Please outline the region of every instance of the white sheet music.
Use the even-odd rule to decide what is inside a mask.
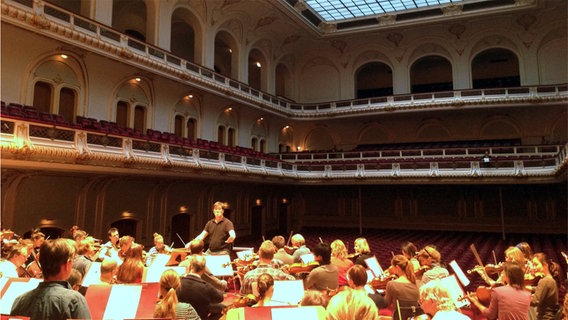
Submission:
[[[470,304],[468,299],[462,299],[465,295],[464,291],[460,285],[455,275],[451,275],[441,279],[441,283],[448,289],[450,296],[454,303],[459,309]]]
[[[365,261],[368,267],[372,272],[374,276],[375,277],[379,276],[383,274],[383,270],[375,256],[373,256],[373,257],[365,259]]]
[[[132,319],[136,318],[136,315],[142,290],[142,286],[138,285],[134,286],[130,285],[113,285],[104,314],[104,319]]]
[[[31,290],[35,289],[42,280],[32,278],[28,281],[23,282],[19,281],[15,281],[13,282],[9,281],[6,285],[10,285],[9,286],[3,296],[0,305],[0,314],[10,314],[12,306],[16,297]]]
[[[85,276],[82,281],[82,286],[84,287],[88,287],[92,284],[96,284],[100,283],[100,277],[101,273],[100,269],[101,265],[101,262],[92,262]]]
[[[298,305],[301,301],[303,297],[304,293],[304,286],[302,280],[278,280],[274,282],[274,294],[273,292],[272,302],[284,305]]]
[[[230,255],[207,255],[206,258],[206,266],[211,272],[214,276],[233,276],[233,270],[230,259]]]
[[[175,271],[181,276],[186,273],[186,268],[184,267],[173,267],[159,266],[156,266],[148,268],[145,278],[141,281],[145,283],[152,282],[159,282],[161,276],[163,272],[169,269],[171,269]]]
[[[300,258],[302,262],[302,263],[307,264],[314,261],[315,259],[315,257],[313,253],[310,253],[302,255],[301,254]]]
[[[455,260],[452,260],[449,264],[452,268],[456,275],[458,279],[464,287],[468,286],[470,283],[470,281],[466,276],[459,265],[457,263]]]

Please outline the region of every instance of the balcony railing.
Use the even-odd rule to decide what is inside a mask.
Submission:
[[[38,119],[25,119],[7,116],[0,119],[0,143],[3,166],[7,168],[20,161],[33,161],[40,168],[43,163],[48,167],[55,163],[67,165],[72,169],[73,165],[91,166],[94,171],[122,169],[126,171],[134,169],[146,171],[150,174],[166,174],[171,172],[193,174],[196,169],[203,170],[239,173],[249,176],[263,176],[294,181],[339,181],[349,179],[357,181],[366,180],[379,182],[395,179],[406,179],[410,182],[427,179],[432,183],[432,178],[445,178],[437,182],[445,181],[484,178],[485,184],[493,178],[511,180],[533,178],[539,181],[554,181],[567,164],[567,144],[554,145],[465,147],[430,149],[346,152],[281,154],[280,159],[275,156],[252,151],[245,148],[216,146],[211,148],[205,143],[190,143],[183,140],[161,141],[145,136],[126,136],[84,128],[79,125],[60,122],[47,123]]]
[[[123,61],[150,69],[154,72],[160,73],[178,81],[183,81],[192,86],[200,86],[223,92],[229,91],[232,97],[260,108],[267,108],[287,116],[299,118],[337,116],[373,112],[389,112],[414,110],[424,108],[453,108],[473,105],[512,102],[523,103],[562,100],[568,100],[568,84],[508,88],[468,89],[443,92],[408,94],[372,98],[309,104],[295,103],[251,87],[246,84],[217,73],[210,69],[186,60],[160,48],[130,37],[108,26],[40,0],[2,0],[2,20],[28,28],[40,27],[46,32],[50,32],[52,37],[86,47],[93,51],[108,55],[121,57]]]

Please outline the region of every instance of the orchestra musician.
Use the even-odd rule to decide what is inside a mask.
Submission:
[[[101,262],[100,271],[99,284],[107,284],[111,285],[115,283],[116,283],[116,276],[118,269],[118,265],[116,260],[112,258],[106,258]]]
[[[335,291],[338,287],[338,269],[336,265],[331,264],[331,249],[327,243],[321,242],[313,248],[314,260],[319,263],[319,266],[314,268],[307,277],[305,281],[305,289],[311,289],[322,290],[326,291],[330,290]]]
[[[347,258],[347,249],[342,240],[337,239],[332,242],[330,246],[331,248],[331,263],[338,268],[338,285],[343,286],[348,285],[348,282],[346,276],[347,271],[354,265],[353,261]]]
[[[419,300],[421,309],[427,314],[429,319],[434,320],[470,320],[469,317],[461,313],[459,309],[455,304],[450,295],[450,292],[446,285],[442,283],[440,279],[435,279],[420,287],[420,296]]]
[[[61,239],[49,240],[45,241],[40,248],[39,261],[43,268],[44,281],[39,283],[36,288],[21,295],[16,298],[11,310],[10,315],[15,316],[24,316],[33,319],[91,319],[91,315],[85,297],[76,291],[72,290],[67,280],[72,270],[72,260],[75,253],[74,242],[69,239],[59,238]]]
[[[107,242],[103,245],[99,254],[100,257],[109,257],[117,259],[118,257],[118,253],[120,248],[119,245],[119,232],[117,228],[113,227],[108,230],[108,235],[109,241]]]
[[[222,309],[217,306],[223,301],[223,292],[216,289],[201,278],[202,275],[205,271],[206,261],[205,256],[193,255],[190,261],[189,272],[181,278],[181,284],[176,290],[177,296],[180,302],[189,303],[195,309],[202,320],[216,320],[220,318]]]
[[[38,260],[39,249],[45,240],[45,234],[40,231],[39,229],[35,229],[32,233],[31,237],[32,243],[32,249],[29,253],[28,259],[26,262],[26,266],[28,266],[34,262],[37,262]]]
[[[351,289],[366,292],[373,301],[378,308],[388,305],[383,295],[376,293],[367,293],[365,287],[367,284],[368,277],[366,269],[362,266],[357,264],[351,267],[347,272],[346,277],[348,281],[348,284]]]
[[[277,250],[275,254],[274,255],[274,259],[277,259],[281,261],[285,265],[289,265],[295,262],[293,256],[286,252],[285,247],[285,239],[282,235],[278,235],[273,237],[272,241],[275,246]]]
[[[531,306],[535,307],[531,309],[531,313],[537,315],[533,318],[539,320],[552,319],[557,319],[557,315],[559,308],[559,293],[558,289],[561,285],[560,270],[561,270],[559,264],[549,259],[546,254],[541,252],[534,255],[534,258],[538,260],[542,268],[544,276],[539,280],[537,286],[532,291],[534,292],[531,299]]]
[[[258,294],[257,303],[252,306],[254,307],[258,307],[271,306],[276,305],[272,302],[272,298],[274,291],[274,279],[271,275],[267,273],[263,273],[258,277],[257,282],[257,286]],[[275,304],[278,305],[280,304]]]
[[[141,283],[144,271],[143,246],[137,243],[133,243],[127,253],[123,263],[118,267],[117,276],[117,283]]]
[[[163,272],[160,278],[160,282],[159,299],[154,310],[154,318],[162,318],[186,320],[199,320],[201,319],[194,308],[189,303],[179,302],[177,297],[176,290],[180,285],[180,278],[177,272],[171,269],[168,269]]]
[[[370,247],[366,239],[361,237],[357,238],[354,242],[354,247],[356,258],[355,262],[353,263],[358,264],[363,266],[366,268],[368,267],[365,261],[367,259],[373,257],[373,255],[371,252]]]
[[[79,241],[78,244],[76,242],[76,256],[73,262],[73,268],[79,271],[82,277],[84,277],[92,262],[92,261],[87,257],[93,253],[93,250],[91,244],[88,240],[84,239]]]
[[[155,258],[157,254],[167,254],[171,253],[172,249],[167,245],[164,244],[164,240],[163,236],[157,233],[153,233],[154,239],[154,246],[148,251],[146,261],[146,266],[150,266]]]
[[[204,242],[198,239],[195,239],[189,242],[189,254],[186,259],[180,262],[179,267],[185,267],[189,273],[189,268],[191,261],[192,257],[195,255],[203,256]],[[202,279],[218,290],[225,292],[227,286],[227,281],[223,279],[218,278],[213,275],[207,266],[201,276]]]
[[[307,254],[311,252],[309,248],[306,246],[305,242],[305,238],[300,234],[294,234],[291,239],[292,247],[296,248],[292,255],[293,259],[294,259],[294,263],[299,263],[302,261],[301,258],[302,255]]]
[[[274,268],[271,263],[273,259],[275,251],[275,247],[271,240],[265,240],[260,246],[258,252],[259,259],[258,264],[255,268],[247,272],[244,276],[241,286],[241,294],[249,294],[253,293],[252,286],[253,282],[257,282],[260,275],[266,273],[270,274],[274,280],[295,280],[294,276],[286,273],[280,269]]]
[[[412,307],[418,307],[419,293],[419,289],[417,285],[414,270],[412,265],[404,255],[395,255],[391,260],[391,266],[388,270],[390,274],[396,276],[397,278],[388,282],[385,291],[385,300],[387,305],[381,307],[386,307],[392,304],[393,306],[393,319],[406,319],[412,315]]]
[[[195,239],[204,241],[209,236],[209,247],[205,254],[223,254],[230,255],[230,248],[236,237],[233,224],[230,220],[224,217],[224,209],[228,207],[227,203],[217,201],[213,204],[212,209],[214,216],[214,218],[208,221],[205,226],[204,229]]]
[[[368,297],[366,293],[358,290],[347,289],[338,293],[330,299],[327,308],[327,320],[361,319],[370,320],[379,320],[378,309],[373,301]]]
[[[510,319],[529,320],[529,311],[531,296],[530,292],[524,290],[524,267],[515,262],[505,262],[502,277],[503,280],[506,285],[498,287],[492,288],[490,303],[488,307],[484,306],[475,295],[469,295],[468,298],[481,312],[483,316],[489,319]]]
[[[428,245],[423,248],[418,254],[418,259],[421,266],[417,273],[419,276],[422,272],[422,277],[417,276],[420,280],[420,285],[424,285],[430,280],[443,278],[450,275],[449,274],[448,270],[441,265],[441,255],[439,251],[432,245]]]
[[[412,242],[407,241],[402,244],[401,248],[401,252],[409,261],[412,265],[416,273],[420,268],[420,264],[416,256],[418,252],[418,251],[416,247]]]
[[[28,257],[27,246],[18,244],[12,246],[8,254],[7,259],[0,262],[0,278],[17,278],[21,276],[30,276],[26,274],[25,263]]]

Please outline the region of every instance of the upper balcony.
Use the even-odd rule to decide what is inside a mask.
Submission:
[[[373,98],[312,104],[295,103],[290,101],[253,88],[243,83],[181,58],[163,49],[125,35],[112,28],[43,1],[21,0],[2,0],[2,21],[44,34],[50,37],[123,62],[136,67],[215,94],[223,94],[227,99],[293,119],[324,119],[332,117],[343,117],[396,112],[408,112],[437,109],[476,108],[491,106],[527,105],[562,102],[568,100],[568,84],[526,87],[458,90],[442,92],[407,94]]]

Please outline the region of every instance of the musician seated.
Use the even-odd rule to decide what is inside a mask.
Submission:
[[[304,294],[300,303],[300,306],[322,306],[325,308],[327,307],[329,300],[329,296],[317,290],[305,290]]]
[[[117,283],[141,283],[144,271],[143,252],[143,247],[138,244],[133,244],[129,250],[127,255],[123,263],[119,266],[117,274]]]
[[[331,263],[336,266],[337,266],[338,270],[338,285],[343,286],[348,285],[348,282],[346,276],[347,271],[354,265],[353,261],[347,258],[348,253],[346,247],[342,241],[338,239],[339,240],[334,240],[331,244]]]
[[[396,279],[389,281],[386,286],[385,293],[385,299],[388,305],[393,305],[393,318],[396,319],[400,318],[405,320],[413,315],[413,307],[418,309],[419,291],[416,281],[413,266],[404,255],[395,255],[391,260],[391,266],[389,269],[389,274],[396,276]]]
[[[27,246],[19,244],[12,246],[8,254],[7,259],[0,262],[0,278],[17,278],[20,276],[18,270],[22,270],[21,276],[25,276],[25,263],[28,257]]]
[[[180,262],[179,267],[186,267],[189,273],[189,267],[191,260],[194,255],[204,256],[204,241],[197,239],[193,239],[188,245],[190,252],[186,259]],[[225,292],[227,285],[227,281],[216,277],[211,272],[208,267],[205,267],[205,271],[201,276],[202,280],[206,281],[208,283],[218,290]]]
[[[80,240],[76,245],[76,256],[73,262],[73,268],[80,272],[82,277],[84,277],[92,262],[92,261],[87,257],[93,253],[92,247],[90,242],[86,240]]]
[[[357,238],[354,242],[354,247],[355,253],[357,257],[354,264],[358,264],[363,266],[366,268],[368,267],[365,261],[367,259],[373,257],[373,255],[371,252],[370,247],[366,239],[361,237],[362,238]]]
[[[118,270],[118,265],[116,260],[112,258],[106,258],[101,262],[100,271],[99,284],[108,284],[110,285],[116,283],[116,277]]]
[[[378,309],[373,301],[369,298],[365,292],[350,289],[346,289],[338,293],[330,299],[327,309],[327,320],[361,319],[370,320],[379,320]]]
[[[80,271],[76,269],[73,268],[67,280],[67,281],[74,291],[79,291],[80,293],[81,285],[83,277]]]
[[[366,269],[360,265],[353,265],[347,272],[346,276],[347,278],[349,287],[354,290],[362,291],[368,294],[369,298],[371,298],[377,307],[378,308],[384,307],[388,305],[383,295],[376,293],[369,293],[366,287],[368,281],[368,277]]]
[[[134,238],[130,236],[124,236],[119,239],[119,245],[118,258],[121,259],[117,262],[121,263],[130,253],[129,252],[131,248],[135,242]]]
[[[331,264],[331,249],[327,243],[318,243],[313,250],[314,258],[320,265],[311,271],[306,279],[305,284],[305,289],[328,290],[336,290],[338,287],[338,269],[336,265]]]
[[[434,279],[440,279],[449,276],[449,273],[447,269],[441,266],[441,255],[435,247],[431,246],[426,246],[418,253],[418,259],[422,268],[426,268],[420,279],[420,284],[423,285],[430,281]]]
[[[274,259],[277,259],[281,261],[285,265],[289,265],[293,263],[294,263],[294,259],[292,255],[288,254],[284,248],[285,248],[285,240],[283,236],[279,235],[273,237],[272,241],[275,246],[277,250],[275,254],[274,255]]]
[[[281,304],[275,304],[271,301],[274,291],[274,280],[272,276],[268,273],[264,273],[259,276],[257,280],[257,286],[258,294],[257,303],[252,307],[272,306],[277,305]]]
[[[109,241],[107,242],[103,245],[99,255],[102,259],[108,257],[116,259],[118,258],[118,253],[120,248],[118,244],[119,242],[119,233],[118,229],[113,227],[108,230],[108,235]]]
[[[189,320],[201,320],[195,309],[190,304],[178,301],[176,290],[181,284],[179,276],[177,272],[171,269],[168,269],[163,272],[160,278],[160,284],[159,299],[154,310],[154,317],[157,318],[180,319]]]
[[[163,236],[157,233],[153,233],[154,239],[154,246],[147,252],[146,266],[150,266],[154,259],[157,254],[169,254],[172,250],[169,246],[164,244],[164,241]]]
[[[32,233],[31,237],[32,243],[32,250],[30,250],[28,258],[26,262],[26,266],[30,264],[38,259],[39,250],[41,246],[45,240],[45,234],[40,231],[39,229],[35,229]]]
[[[266,273],[270,274],[274,280],[292,280],[296,279],[293,276],[286,273],[280,269],[276,269],[270,264],[273,259],[275,251],[275,245],[269,240],[265,240],[261,245],[259,249],[259,260],[258,264],[256,268],[247,272],[244,277],[243,282],[241,286],[241,294],[248,294],[252,293],[252,283],[257,281],[260,275]]]
[[[18,296],[15,300],[10,313],[13,316],[26,316],[32,319],[90,319],[91,317],[85,297],[78,292],[72,290],[67,280],[72,270],[72,259],[75,253],[73,240],[61,238],[62,239],[50,240],[46,241],[41,247],[39,261],[42,267],[44,281],[40,283],[37,288]]]
[[[301,262],[301,257],[302,255],[310,253],[310,249],[305,245],[305,241],[304,237],[300,234],[296,234],[292,236],[291,241],[293,247],[297,248],[292,255],[293,259],[294,259],[294,263],[298,263]]]
[[[215,306],[223,301],[223,292],[216,289],[205,281],[200,278],[205,271],[206,263],[205,256],[193,255],[190,262],[189,269],[189,273],[185,275],[181,278],[181,284],[176,290],[179,302],[184,302],[190,304],[198,313],[202,320],[211,319],[218,319],[221,315],[221,310]]]
[[[432,320],[446,319],[459,320],[469,320],[469,317],[461,313],[459,309],[455,304],[450,295],[450,292],[446,285],[438,279],[435,279],[420,287],[420,297],[419,301],[422,310],[431,317]]]

